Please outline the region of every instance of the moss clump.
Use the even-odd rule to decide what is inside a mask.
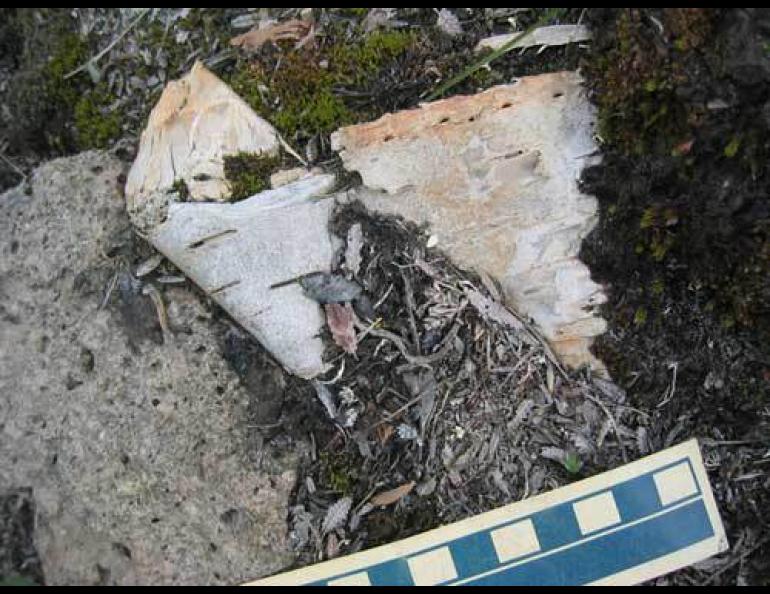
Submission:
[[[74,33],[62,35],[50,61],[43,71],[46,79],[45,91],[49,98],[67,105],[74,105],[78,99],[78,90],[74,84],[65,79],[66,75],[78,67],[88,59],[89,46],[87,42]]]
[[[116,98],[109,93],[106,82],[94,84],[85,72],[67,78],[68,74],[88,61],[94,52],[90,39],[79,36],[74,21],[68,12],[55,9],[19,10],[12,15],[12,25],[25,41],[18,56],[18,69],[9,84],[7,107],[11,115],[11,136],[14,140],[13,150],[20,152],[31,150],[44,155],[57,155],[90,148],[103,148],[121,133],[121,114],[109,111]]]
[[[44,90],[45,102],[62,110],[64,128],[62,138],[53,140],[60,150],[65,151],[71,148],[81,150],[96,148],[104,148],[121,133],[120,114],[111,110],[110,105],[115,99],[109,94],[106,83],[91,84],[86,75],[81,73],[69,78],[64,78],[71,72],[87,61],[90,56],[90,47],[87,41],[73,33],[62,37],[58,48],[42,73],[45,81]]]
[[[257,59],[253,62],[239,64],[228,82],[258,113],[273,123],[286,139],[309,138],[318,134],[326,135],[341,126],[365,120],[376,114],[364,104],[352,102],[349,98],[358,94],[377,78],[379,72],[415,44],[416,38],[413,33],[398,31],[374,32],[359,42],[347,40],[331,42],[336,37],[345,38],[341,32],[332,32],[315,47],[308,47],[280,54],[280,61],[275,55]]]
[[[225,156],[224,161],[225,176],[231,188],[231,200],[242,200],[270,188],[270,175],[280,167],[282,161],[281,157],[241,152],[233,156]]]
[[[340,494],[351,494],[358,478],[358,473],[352,456],[344,453],[338,454],[334,454],[327,452],[322,452],[319,457],[320,466],[319,475],[323,479],[321,484],[327,485],[334,491]]]
[[[708,44],[715,26],[716,11],[697,8],[671,8],[662,10],[654,20],[639,9],[624,9],[609,26],[610,30],[600,36],[599,47],[585,67],[588,77],[597,81],[594,98],[599,107],[599,132],[602,139],[613,147],[633,155],[668,154],[688,137],[704,115],[703,108],[687,102],[681,91],[699,71],[702,60],[716,57],[713,44]]]
[[[189,189],[186,183],[183,179],[176,179],[172,185],[172,190],[177,194],[179,201],[183,202],[187,202],[190,198],[190,194]]]
[[[648,316],[647,311],[643,306],[639,306],[636,310],[634,314],[634,326],[643,326],[647,321]]]
[[[104,148],[121,133],[120,117],[119,113],[110,110],[107,97],[103,93],[95,92],[80,98],[74,106],[74,123],[76,131],[76,140],[79,148],[83,149],[94,148]]]

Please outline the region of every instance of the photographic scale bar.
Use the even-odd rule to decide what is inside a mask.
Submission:
[[[727,550],[728,545],[696,440],[691,440],[600,475],[384,546],[252,582],[245,585],[383,586],[404,585],[630,585],[649,580]]]

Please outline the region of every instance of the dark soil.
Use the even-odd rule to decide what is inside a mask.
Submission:
[[[596,351],[628,393],[633,404],[652,413],[651,436],[656,450],[688,436],[712,439],[718,445],[705,450],[712,457],[711,478],[735,555],[747,556],[713,579],[714,584],[767,584],[770,579],[770,519],[770,480],[767,471],[770,419],[770,179],[768,168],[770,112],[770,12],[764,9],[664,10],[589,10],[589,20],[597,36],[584,69],[601,110],[600,117],[613,119],[606,129],[603,164],[584,173],[585,188],[600,199],[600,223],[584,244],[582,257],[610,294],[604,312],[611,330],[597,341]],[[698,28],[678,33],[673,24],[686,19],[701,24],[703,37],[684,39]],[[613,72],[608,60],[624,64],[624,72]],[[680,579],[705,580],[684,569]],[[667,104],[667,115],[654,119]],[[676,390],[668,400],[673,380]]]

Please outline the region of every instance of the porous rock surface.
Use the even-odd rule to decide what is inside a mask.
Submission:
[[[293,461],[290,453],[262,451],[271,464],[258,466],[251,452],[246,413],[248,395],[220,353],[209,306],[187,286],[164,290],[171,334],[164,342],[152,301],[125,281],[120,261],[129,258],[134,238],[118,179],[123,165],[107,154],[92,152],[44,164],[31,178],[29,194],[20,187],[0,196],[0,485],[4,489],[32,487],[36,508],[34,538],[47,584],[232,584],[279,570],[291,561],[286,540],[287,501],[294,481]],[[113,292],[102,308],[105,293],[112,284]]]

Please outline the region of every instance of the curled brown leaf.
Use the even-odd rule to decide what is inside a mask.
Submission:
[[[276,43],[282,41],[293,41],[298,42],[309,35],[312,29],[312,23],[305,21],[293,19],[280,23],[273,24],[262,28],[256,27],[243,34],[236,36],[230,40],[230,45],[251,51],[257,51],[267,43]]]
[[[379,493],[371,498],[369,502],[372,506],[386,506],[394,504],[410,493],[414,488],[416,484],[414,481],[411,481],[391,490]]]

